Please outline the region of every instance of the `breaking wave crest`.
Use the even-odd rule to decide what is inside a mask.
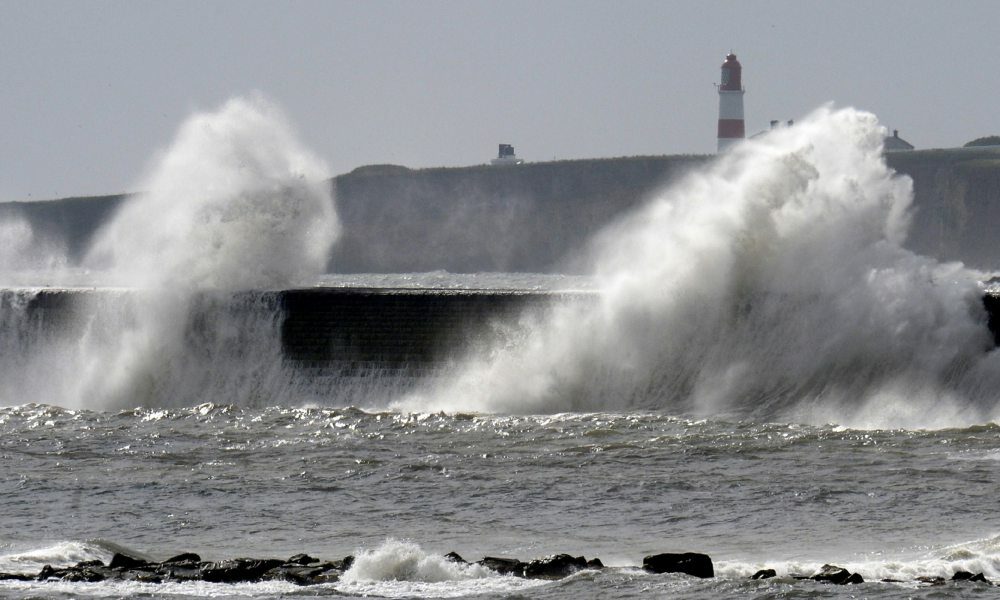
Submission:
[[[354,583],[369,581],[410,581],[432,583],[484,578],[496,575],[492,571],[479,565],[470,565],[454,562],[444,557],[427,553],[416,543],[391,539],[372,550],[364,550],[358,553],[351,568],[344,574],[342,581]]]
[[[603,292],[597,301],[566,305],[535,323],[525,343],[471,356],[452,378],[398,402],[399,409],[532,413],[650,408],[694,414],[844,423],[859,426],[934,426],[978,422],[995,417],[1000,368],[986,325],[979,274],[958,264],[942,264],[904,249],[913,184],[887,167],[882,156],[884,132],[873,115],[855,110],[824,107],[796,124],[738,146],[705,169],[684,179],[639,211],[605,231],[595,243],[595,272]]]
[[[100,283],[130,289],[127,299],[113,294],[68,300],[59,304],[60,321],[46,332],[25,307],[34,302],[60,302],[57,294],[18,290],[5,292],[0,304],[12,306],[0,318],[9,319],[4,344],[14,344],[16,360],[3,361],[0,405],[38,401],[74,408],[113,408],[131,406],[188,406],[207,401],[281,404],[287,384],[281,371],[280,312],[270,291],[310,282],[325,271],[330,249],[338,231],[326,166],[300,145],[279,109],[260,98],[236,98],[215,111],[196,114],[183,124],[171,146],[154,162],[148,176],[137,186],[145,191],[130,198],[97,236],[84,261],[87,269],[100,274]],[[17,228],[18,240],[29,235]]]

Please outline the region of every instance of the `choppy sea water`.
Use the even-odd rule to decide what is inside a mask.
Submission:
[[[315,408],[252,409],[208,404],[177,410],[138,409],[119,412],[72,411],[41,405],[0,408],[0,571],[36,573],[44,564],[69,564],[110,555],[121,548],[158,560],[189,550],[211,559],[238,557],[286,557],[302,551],[326,559],[375,552],[355,581],[300,589],[292,584],[174,584],[0,583],[0,594],[12,597],[311,596],[620,598],[663,595],[709,598],[732,594],[771,597],[965,597],[977,583],[918,589],[915,584],[869,583],[847,589],[779,577],[813,572],[826,562],[860,572],[867,580],[946,576],[963,569],[1000,579],[1000,522],[995,509],[1000,427],[993,425],[938,431],[862,431],[791,424],[692,420],[651,412],[534,416],[440,415]],[[452,550],[473,561],[490,554],[530,559],[561,552],[601,558],[611,569],[580,573],[560,582],[539,582],[475,573],[440,575],[440,556]],[[681,575],[651,575],[636,569],[644,555],[672,551],[706,552],[715,560],[717,579],[703,581]],[[750,582],[749,576],[759,568],[776,568],[778,579]]]

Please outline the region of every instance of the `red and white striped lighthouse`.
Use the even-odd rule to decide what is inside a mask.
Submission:
[[[741,79],[741,66],[735,54],[729,53],[721,67],[721,82],[719,86],[718,152],[722,152],[730,146],[745,137],[743,102],[744,91]]]

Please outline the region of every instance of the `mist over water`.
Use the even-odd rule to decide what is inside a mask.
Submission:
[[[74,309],[81,317],[60,336],[51,334],[31,342],[22,362],[57,369],[56,390],[44,380],[26,380],[8,361],[8,389],[3,404],[35,400],[72,407],[103,408],[141,405],[158,406],[192,405],[209,400],[229,402],[278,404],[281,389],[280,312],[273,297],[261,292],[309,282],[325,271],[329,250],[338,232],[325,166],[301,146],[279,110],[261,98],[231,100],[216,111],[194,115],[182,125],[173,144],[156,160],[138,188],[146,191],[132,197],[98,235],[83,264],[102,284],[129,288],[128,298],[108,303],[106,297],[82,299]]]
[[[741,144],[703,170],[667,190],[645,208],[605,231],[595,243],[595,273],[603,292],[596,301],[567,305],[537,322],[525,343],[472,356],[453,378],[399,402],[401,409],[533,413],[644,408],[691,414],[831,422],[863,426],[939,426],[981,422],[995,417],[1000,368],[986,325],[978,274],[957,264],[941,264],[903,249],[912,197],[911,181],[890,171],[882,157],[883,130],[872,115],[851,109],[822,108],[795,125]]]

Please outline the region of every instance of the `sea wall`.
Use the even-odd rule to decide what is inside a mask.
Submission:
[[[281,346],[281,355],[288,366],[315,376],[339,375],[348,376],[382,374],[420,376],[476,350],[487,350],[498,342],[515,343],[524,333],[529,320],[561,302],[593,302],[593,292],[547,292],[524,290],[447,290],[368,288],[310,288],[265,293],[277,297],[274,303],[234,303],[240,307],[273,306],[279,311],[280,333],[272,342]],[[88,321],[86,310],[91,310],[102,300],[120,303],[123,292],[95,290],[42,290],[31,295],[23,313],[33,337],[55,329],[82,335]],[[989,327],[996,343],[1000,346],[1000,292],[989,292],[984,295]],[[206,315],[191,314],[187,327],[196,329]],[[187,336],[195,340],[201,337],[195,334]]]
[[[329,270],[338,273],[447,271],[452,272],[577,272],[585,269],[584,252],[592,235],[691,170],[711,160],[712,156],[658,156],[548,162],[499,167],[487,166],[414,170],[388,165],[359,168],[332,181],[343,232],[330,257]],[[978,268],[989,269],[1000,266],[1000,253],[994,233],[1000,229],[1000,151],[990,148],[893,152],[886,156],[889,166],[914,179],[913,225],[908,244],[911,249],[944,260],[959,260]],[[79,260],[94,232],[125,199],[123,195],[70,199],[42,202],[0,204],[0,221],[16,218],[26,219],[40,239],[56,242],[67,250],[71,262]]]
[[[312,288],[279,292],[284,318],[280,331],[284,358],[301,368],[318,368],[326,372],[361,373],[373,371],[418,374],[459,357],[469,351],[489,345],[501,338],[512,338],[519,335],[519,320],[528,310],[544,311],[556,301],[580,298],[582,294],[500,290],[450,290],[359,288]]]
[[[549,309],[557,302],[584,300],[592,295],[586,292],[557,292],[526,290],[457,290],[325,287],[265,292],[239,292],[235,296],[258,295],[265,301],[247,302],[241,296],[221,301],[242,311],[275,310],[279,325],[277,339],[227,338],[227,344],[280,344],[282,357],[288,366],[316,375],[365,375],[373,373],[419,376],[479,348],[485,349],[498,340],[512,341],[523,334],[522,319]],[[81,289],[2,290],[0,301],[7,313],[2,324],[5,335],[16,337],[19,332],[28,332],[27,344],[64,335],[66,340],[84,336],[94,312],[105,306],[121,316],[126,325],[132,316],[130,292],[121,290]],[[220,319],[219,301],[191,303],[184,336],[193,345],[205,337],[199,330],[206,322]],[[254,348],[227,348],[233,355],[254,354]],[[19,317],[24,323],[11,322]]]

